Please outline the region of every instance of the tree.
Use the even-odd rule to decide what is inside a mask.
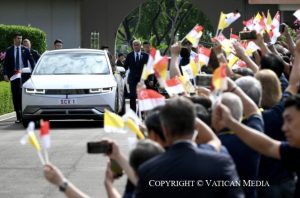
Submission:
[[[208,40],[213,29],[207,17],[193,5],[189,0],[150,0],[140,6],[127,16],[121,24],[118,30],[116,39],[117,49],[122,45],[126,44],[128,45],[133,39],[137,38],[143,40],[153,40],[152,44],[161,50],[163,54],[167,52],[170,46],[177,38],[181,39],[197,24],[202,25],[205,29],[202,39]]]

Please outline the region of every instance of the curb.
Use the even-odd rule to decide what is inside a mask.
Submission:
[[[15,115],[15,112],[11,112],[11,113],[4,114],[0,116],[0,121],[2,121],[8,119],[12,117],[15,117],[16,113]]]

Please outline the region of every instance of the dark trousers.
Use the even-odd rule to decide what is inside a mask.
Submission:
[[[15,110],[17,119],[20,120],[21,118],[21,79],[19,78],[16,79],[10,82],[11,86],[12,97],[13,101],[14,109]]]
[[[129,88],[130,94],[129,93],[130,99],[130,107],[135,113],[136,111],[136,103],[137,95],[136,91],[137,85],[138,82],[129,82],[131,83],[127,83],[129,84]]]

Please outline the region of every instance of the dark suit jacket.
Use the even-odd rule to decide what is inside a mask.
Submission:
[[[140,59],[137,63],[135,60],[135,57],[134,52],[135,51],[131,52],[127,55],[124,65],[124,67],[127,71],[128,68],[130,70],[128,78],[128,82],[129,84],[134,83],[138,83],[140,80],[144,65],[145,64],[147,64],[148,58],[148,54],[141,52]]]
[[[32,49],[30,49],[30,53],[33,59],[35,64],[37,63],[40,57],[40,55],[36,50]]]
[[[15,72],[15,65],[14,50],[14,46],[10,46],[6,51],[6,55],[4,61],[4,75],[6,75],[10,78]],[[21,53],[22,59],[24,66],[24,67],[28,67],[28,62],[29,60],[30,64],[34,66],[34,62],[31,55],[30,56],[30,52],[27,47],[21,46]]]
[[[214,197],[218,198],[225,197],[231,198],[236,197],[244,197],[243,193],[240,186],[236,187],[228,187],[212,186],[214,181],[239,181],[239,178],[235,169],[235,166],[232,160],[229,156],[210,151],[207,151],[200,149],[188,142],[180,142],[169,148],[165,153],[150,160],[141,165],[138,172],[139,180],[136,192],[136,197],[150,197],[154,198],[163,197],[179,198],[186,197],[190,198],[197,197],[208,197],[212,198]],[[176,181],[174,182],[194,181],[194,186],[182,187],[178,186],[174,187],[168,186],[165,182],[163,186],[149,186],[154,185],[154,181]],[[197,186],[198,181],[204,186]]]

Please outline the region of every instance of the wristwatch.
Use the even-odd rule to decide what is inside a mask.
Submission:
[[[59,186],[59,191],[64,192],[65,192],[68,186],[68,181],[65,179],[63,179],[63,183],[60,185]]]

